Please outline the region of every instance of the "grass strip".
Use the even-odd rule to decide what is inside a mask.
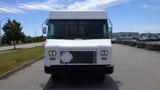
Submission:
[[[38,57],[43,55],[44,49],[43,47],[32,47],[34,48],[20,49],[14,51],[3,53],[0,54],[0,74],[4,73],[23,64],[32,60]]]

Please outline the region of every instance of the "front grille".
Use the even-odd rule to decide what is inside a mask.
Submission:
[[[73,58],[70,63],[95,63],[96,61],[96,51],[68,51],[72,54]]]

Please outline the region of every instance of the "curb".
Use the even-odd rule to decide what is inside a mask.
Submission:
[[[40,56],[30,61],[19,66],[8,71],[0,75],[0,80],[6,78],[10,75],[28,66],[39,60],[43,58],[45,56]]]

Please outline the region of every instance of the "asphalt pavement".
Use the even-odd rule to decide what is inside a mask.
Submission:
[[[43,67],[44,65],[44,60],[37,61],[37,62],[26,68],[12,75],[8,78],[6,79],[0,80],[0,90],[160,90],[160,52],[149,51],[128,46],[122,45],[113,45],[113,63],[115,66],[115,70],[114,74],[110,75],[106,75],[104,82],[92,81],[86,79],[86,80],[77,79],[71,80],[61,80],[60,82],[56,82],[52,81],[51,76],[44,73]]]
[[[16,45],[16,48],[30,48],[38,46],[42,46],[44,43],[45,42],[42,42],[38,43],[32,43],[28,44]],[[4,46],[0,47],[0,51],[4,51],[13,49],[14,48],[13,44],[12,46]]]

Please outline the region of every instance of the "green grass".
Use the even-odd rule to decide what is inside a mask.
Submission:
[[[33,48],[21,49],[9,52],[4,53],[0,53],[0,74],[1,74],[14,68],[25,63],[38,57],[42,55],[43,55],[44,49],[43,47],[35,47]]]

